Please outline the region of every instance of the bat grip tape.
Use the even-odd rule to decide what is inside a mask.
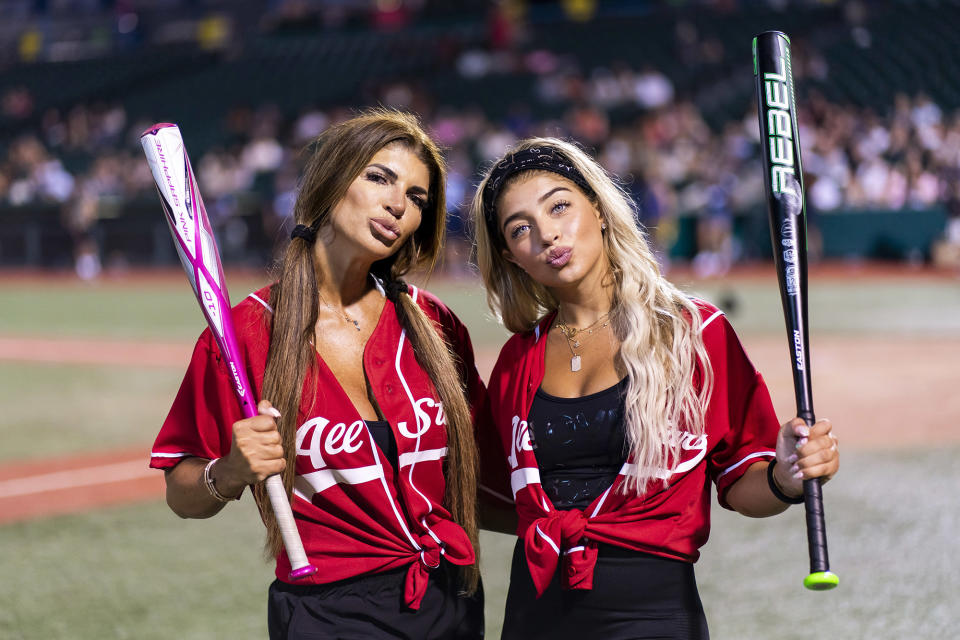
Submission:
[[[823,505],[820,479],[808,479],[803,482],[806,523],[811,573],[829,571],[829,566]]]

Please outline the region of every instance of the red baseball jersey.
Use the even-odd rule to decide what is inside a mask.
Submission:
[[[319,572],[300,583],[324,584],[360,575],[408,566],[405,596],[409,606],[418,609],[431,569],[438,566],[441,556],[457,566],[474,563],[474,551],[465,531],[453,521],[444,504],[444,462],[447,450],[444,412],[433,384],[417,362],[410,343],[397,320],[393,304],[388,299],[364,351],[364,368],[377,402],[397,441],[397,472],[377,446],[365,422],[320,356],[304,382],[296,436],[297,457],[292,507],[306,553]],[[152,450],[151,467],[168,469],[187,456],[214,458],[226,456],[231,449],[233,423],[243,417],[216,344],[208,329],[198,339],[187,373]],[[469,334],[461,322],[435,297],[412,286],[409,292],[460,357],[476,426],[478,442],[491,482],[487,492],[509,498],[505,470],[485,405],[485,389],[476,370]],[[249,296],[232,309],[241,355],[256,396],[260,398],[268,350],[272,312],[268,287]],[[291,568],[285,553],[277,557],[276,578],[284,580]]]
[[[681,449],[681,458],[657,474],[669,484],[654,482],[642,496],[623,485],[636,466],[629,458],[612,485],[584,510],[556,510],[541,486],[539,470],[527,430],[527,418],[536,392],[544,378],[545,336],[553,316],[546,317],[533,331],[515,335],[503,347],[488,386],[493,417],[507,457],[519,521],[517,534],[524,539],[527,562],[539,595],[547,588],[562,558],[562,584],[567,588],[591,589],[597,542],[695,563],[709,533],[710,481],[716,483],[720,503],[727,508],[726,492],[754,461],[773,458],[779,425],[765,383],[745,354],[733,330],[720,310],[697,300],[703,319],[702,334],[714,376],[714,387],[705,416],[705,433],[698,436],[682,430],[676,433]]]

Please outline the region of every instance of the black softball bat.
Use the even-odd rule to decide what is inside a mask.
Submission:
[[[753,39],[753,52],[765,189],[770,224],[772,245],[789,343],[792,373],[798,415],[811,427],[815,422],[809,364],[807,301],[807,267],[806,216],[800,148],[789,38],[781,32],[768,30]],[[806,479],[803,484],[810,566],[810,572],[803,584],[811,590],[829,590],[839,585],[838,575],[830,572],[820,479]]]

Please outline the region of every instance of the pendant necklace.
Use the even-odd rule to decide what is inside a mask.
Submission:
[[[329,309],[339,316],[345,321],[352,324],[358,332],[361,328],[358,321],[352,318],[342,310],[339,310],[325,300],[318,290],[317,292],[321,302]]]
[[[585,328],[579,329],[558,321],[556,326],[564,336],[572,355],[570,363],[571,372],[578,372],[581,368],[581,356],[575,352],[575,348],[579,348],[583,343],[576,337],[583,333],[590,336],[609,325],[609,312],[607,312],[596,321]]]

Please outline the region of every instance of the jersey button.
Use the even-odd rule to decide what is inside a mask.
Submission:
[[[393,393],[393,387],[391,384],[387,384],[385,387],[387,393]]]

